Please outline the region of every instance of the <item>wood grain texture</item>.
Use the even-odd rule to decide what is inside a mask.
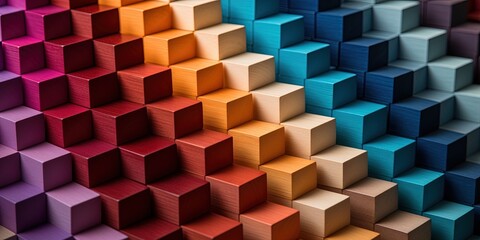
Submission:
[[[17,239],[16,235],[13,232],[2,226],[0,226],[0,238],[7,240],[13,240]]]
[[[68,73],[84,69],[90,67],[94,64],[93,47],[92,39],[81,37],[74,35],[64,37],[44,42],[46,65],[49,68],[56,71],[64,73]]]
[[[67,80],[66,76],[59,72],[46,68],[37,71],[22,75],[22,80],[24,88],[24,102],[25,106],[41,111],[66,103],[68,99]]]
[[[2,42],[3,55],[5,60],[4,63],[4,68],[16,74],[23,74],[37,70],[43,68],[45,64],[43,43],[41,40],[27,36],[17,38],[8,40]]]
[[[69,9],[73,9],[82,7],[88,5],[95,4],[98,2],[95,0],[52,0],[49,2],[53,5],[64,8]]]
[[[194,31],[221,23],[222,21],[221,5],[220,1],[212,0],[188,0],[184,1],[176,1],[169,4],[172,10],[172,27],[175,29]]]
[[[182,238],[182,233],[180,227],[170,223],[164,221],[159,219],[152,218],[141,222],[132,226],[126,228],[121,231],[128,236],[128,239],[135,240],[153,239],[157,239],[174,240]]]
[[[143,39],[144,48],[145,62],[167,66],[181,62],[196,57],[196,49],[195,38],[192,31],[187,31],[175,29],[172,29],[145,36]],[[177,49],[182,49],[182,51],[177,51]]]
[[[145,1],[125,6],[119,8],[120,26],[120,34],[128,34],[141,37],[165,30],[170,29],[171,25],[171,10],[169,4],[156,1]]]
[[[245,91],[250,91],[273,82],[275,79],[275,62],[273,56],[247,52],[230,57],[222,60],[225,74],[225,87]]]
[[[98,0],[98,4],[101,5],[103,5],[115,7],[120,7],[132,4],[139,2],[141,2],[141,0]]]
[[[246,42],[245,27],[241,25],[223,23],[210,27],[201,29],[194,32],[197,47],[196,52],[197,57],[214,60],[220,60],[246,52]]]
[[[111,228],[105,225],[102,224],[82,232],[73,236],[77,240],[127,240],[128,238],[127,236],[123,234],[118,231]]]
[[[45,141],[44,118],[42,113],[27,107],[21,106],[16,108],[11,109],[0,112],[0,141],[4,145],[18,151],[43,142]]]
[[[71,30],[71,22],[70,11],[66,9],[52,5],[48,5],[25,11],[25,15],[26,31],[27,35],[41,40],[49,40],[65,36],[70,34]]]
[[[211,239],[220,240],[239,240],[243,239],[242,226],[240,222],[215,214],[211,213],[201,218],[187,224],[181,226],[183,233],[183,239],[188,240],[207,240]]]
[[[118,33],[120,28],[119,25],[119,16],[118,9],[110,6],[100,5],[93,4],[71,10],[72,24],[72,30],[73,34],[84,37],[93,39],[105,36],[112,34]]]
[[[402,211],[397,211],[375,224],[375,231],[380,234],[380,239],[402,240],[419,239],[431,239],[431,220],[425,217],[417,215]]]
[[[95,39],[94,42],[94,46],[95,62],[97,66],[110,70],[115,71],[121,70],[132,66],[140,64],[144,62],[143,49],[143,42],[141,38],[129,35],[115,34],[104,37]]]
[[[20,156],[18,152],[10,148],[0,144],[0,187],[4,187],[9,185],[20,180],[21,179]]]
[[[365,240],[379,240],[380,238],[380,234],[376,232],[361,228],[353,226],[354,225],[349,225],[341,230],[325,238],[325,240],[348,240],[352,239]]]

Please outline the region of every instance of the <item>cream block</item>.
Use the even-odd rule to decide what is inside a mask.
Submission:
[[[219,60],[243,53],[246,51],[246,44],[245,27],[241,25],[223,23],[210,27],[201,29],[194,32],[196,40],[197,50],[197,57],[214,60]]]
[[[248,52],[228,58],[222,60],[224,68],[225,80],[225,86],[229,88],[245,91],[250,91],[266,85],[275,81],[275,62],[273,56]]]
[[[172,27],[176,29],[195,31],[204,28],[218,24],[222,23],[222,18],[221,5],[220,1],[212,0],[183,0],[181,1],[177,1],[170,3],[173,18],[172,23]]]

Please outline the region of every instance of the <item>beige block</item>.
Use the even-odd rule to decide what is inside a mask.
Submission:
[[[17,239],[16,234],[12,232],[6,228],[0,225],[0,239],[11,240]]]
[[[120,29],[120,33],[133,35],[141,37],[168,29],[171,27],[171,13],[170,6],[166,3],[154,1],[145,1],[119,8]]]
[[[178,63],[196,57],[196,47],[194,35],[192,31],[187,31],[174,29],[170,29],[156,34],[148,35],[143,38],[144,46],[144,56],[146,62],[166,66]]]
[[[243,53],[246,51],[246,42],[245,27],[242,25],[223,23],[196,31],[194,32],[196,40],[197,50],[197,57],[205,58],[206,59],[219,60]]]
[[[115,7],[120,7],[136,3],[143,1],[141,0],[98,0],[98,5],[103,5]]]
[[[404,240],[431,239],[431,219],[418,215],[402,211],[397,211],[383,219],[376,224],[375,225],[375,231],[380,233],[380,240]]]
[[[183,0],[181,1],[177,1],[170,3],[172,11],[172,15],[173,19],[172,23],[172,27],[176,29],[195,31],[204,28],[218,24],[222,23],[222,17],[221,6],[220,1],[212,0]]]
[[[224,59],[222,61],[224,67],[225,81],[225,87],[246,91],[250,91],[266,85],[275,81],[275,62],[273,56],[261,54],[247,52],[235,56]]]
[[[376,232],[350,225],[324,239],[325,240],[380,240],[380,234]]]

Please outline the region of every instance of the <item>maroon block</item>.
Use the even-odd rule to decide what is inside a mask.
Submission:
[[[159,239],[166,240],[177,240],[182,239],[182,232],[180,227],[157,218],[153,218],[144,221],[122,230],[122,233],[126,234],[129,238],[131,240]]]
[[[116,229],[124,228],[141,221],[149,217],[151,213],[151,203],[149,191],[147,187],[134,181],[122,178],[91,189],[100,194],[102,201],[102,208],[103,222]]]
[[[8,71],[0,71],[0,112],[5,110],[23,105],[23,88],[22,81],[19,75],[12,73]]]
[[[55,39],[44,42],[46,62],[47,67],[54,70],[64,73],[68,73],[84,69],[93,65],[93,43],[91,39],[86,38],[73,35],[69,36]]]
[[[69,88],[70,102],[88,108],[94,108],[114,101],[119,98],[119,90],[116,72],[96,67],[91,68],[68,74],[68,84]],[[104,90],[108,89],[108,91]]]
[[[119,147],[121,156],[123,173],[125,177],[140,183],[146,184],[171,174],[177,170],[176,146],[173,140],[160,137],[152,136],[153,137],[148,137],[123,145]]]
[[[3,145],[0,145],[0,188],[21,180],[20,157],[19,153],[16,151]]]
[[[11,6],[19,8],[25,10],[36,8],[49,4],[49,0],[7,0],[7,4]]]
[[[43,142],[45,141],[44,118],[42,113],[30,108],[23,106],[0,112],[0,143],[18,151]]]
[[[468,9],[468,0],[441,0],[437,1],[426,1],[428,11],[426,11],[426,16],[424,16],[424,24],[427,26],[446,29],[456,26],[463,23],[467,21]]]
[[[64,148],[92,138],[93,134],[93,128],[91,110],[72,104],[67,104],[44,111],[47,134],[47,140],[51,143]]]
[[[45,64],[44,57],[44,50],[43,41],[27,36],[17,38],[4,41],[2,43],[4,58],[5,69],[14,73],[19,74],[23,74],[37,70],[43,68]]]
[[[57,38],[69,35],[71,32],[71,22],[70,11],[66,9],[51,5],[45,6],[25,11],[26,23],[26,31],[29,36],[42,40],[48,40]]]
[[[53,5],[64,8],[68,9],[72,9],[81,7],[97,3],[97,0],[50,0],[50,3]]]
[[[94,40],[94,45],[95,61],[97,66],[114,71],[120,70],[136,65],[140,64],[144,62],[143,47],[143,43],[142,38],[137,37],[129,35],[116,34],[100,38]]]
[[[74,235],[75,240],[128,240],[128,237],[120,232],[102,224],[78,234]]]
[[[119,32],[119,17],[118,8],[108,6],[100,5],[90,5],[87,6],[71,10],[72,20],[73,33],[76,35],[94,39],[97,38],[117,33]]]
[[[24,104],[31,108],[41,111],[66,103],[68,100],[68,96],[67,79],[65,75],[59,72],[45,68],[37,71],[22,75],[22,79],[24,88]]]
[[[19,37],[25,35],[25,15],[23,10],[15,7],[7,6],[0,6],[0,40],[2,41]]]
[[[50,224],[44,224],[42,225],[18,234],[19,239],[24,240],[48,240],[52,239],[59,240],[69,240],[73,239],[71,235],[63,230],[60,229]]]
[[[86,187],[91,188],[107,182],[120,176],[121,172],[121,165],[118,148],[113,145],[94,139],[66,148],[66,150],[70,151],[73,159],[73,164],[74,180],[78,183]]]
[[[221,240],[239,240],[243,239],[243,234],[242,225],[240,222],[215,214],[211,213],[201,218],[187,224],[182,225],[183,237],[184,240],[210,239]]]
[[[449,42],[449,54],[462,57],[470,58],[476,60],[480,53],[480,23],[466,23],[461,25],[451,28]]]

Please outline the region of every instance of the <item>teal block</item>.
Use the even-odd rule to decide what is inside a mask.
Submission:
[[[330,67],[330,48],[328,44],[320,43],[319,42],[303,41],[303,42],[284,48],[280,49],[279,56],[280,56],[279,63],[279,72],[281,76],[287,76],[299,78],[308,78],[328,71]]]
[[[439,125],[445,124],[450,121],[454,118],[455,106],[455,101],[454,94],[449,92],[440,91],[434,90],[425,90],[415,95],[415,97],[424,99],[439,103],[440,105],[440,120]]]
[[[325,116],[332,117],[332,111],[334,110],[330,109],[324,108],[316,106],[308,105],[306,105],[306,112],[309,113]]]
[[[221,0],[221,5],[222,15],[223,19],[228,19],[230,16],[230,0]],[[222,21],[225,22],[229,22],[227,21]]]
[[[398,60],[393,62],[389,63],[389,66],[398,67],[398,68],[402,68],[413,71],[414,75],[413,84],[413,94],[415,94],[424,90],[427,88],[427,78],[428,80],[427,74],[428,72],[426,63],[419,62],[415,61],[403,60]]]
[[[430,218],[432,223],[432,239],[439,240],[461,240],[466,239],[473,234],[474,220],[474,213],[472,207],[460,204],[447,201],[443,201],[424,212],[423,216]]]
[[[254,46],[263,48],[265,47],[272,48],[276,48],[280,49],[303,41],[304,37],[304,25],[303,16],[296,15],[290,14],[280,13],[275,15],[254,21]]]
[[[278,0],[230,0],[229,6],[230,12],[230,17],[250,20],[254,20],[262,18],[278,13],[280,10],[280,5]]]
[[[248,20],[236,18],[230,18],[228,23],[243,25],[245,28],[246,37],[246,41],[247,45],[252,45],[253,43],[253,37],[254,21],[252,20]]]
[[[388,43],[388,62],[392,62],[398,59],[399,39],[398,34],[393,33],[384,31],[371,31],[366,33],[365,34],[364,32],[363,37],[375,38],[383,40],[386,40]]]
[[[302,86],[304,86],[305,80],[304,78],[299,78],[287,76],[279,75],[277,79],[277,82],[280,82],[290,84]]]
[[[355,100],[357,96],[356,85],[357,84],[356,75],[351,73],[333,70],[312,78],[306,79],[305,82],[305,92],[306,104],[308,105],[320,107],[328,109],[334,109],[342,106]]]

